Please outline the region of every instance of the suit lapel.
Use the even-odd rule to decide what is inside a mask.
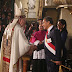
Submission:
[[[47,38],[50,38],[52,34],[51,35],[53,28],[54,30],[54,25],[53,27],[50,31],[50,32],[47,36]]]

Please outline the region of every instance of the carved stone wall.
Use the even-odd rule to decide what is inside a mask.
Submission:
[[[38,17],[39,19],[42,18],[42,17],[43,5],[44,0],[39,0],[39,6],[38,13]]]
[[[39,5],[39,0],[28,0],[28,4],[31,3],[32,3],[28,8],[29,12],[28,13],[28,18],[37,18]],[[30,3],[30,1],[31,1],[31,2]],[[33,3],[34,3],[34,4],[33,5]]]
[[[44,0],[45,2],[45,6],[55,6],[54,2],[52,1],[54,0]]]
[[[41,13],[39,11],[39,5],[39,0],[34,0],[35,1],[35,7],[31,9],[29,6],[29,1],[34,1],[32,0],[16,0],[15,1],[19,7],[19,2],[21,1],[23,6],[24,9],[25,7],[26,14],[26,18],[38,18],[38,17]],[[38,15],[38,11],[39,13]],[[41,11],[41,10],[40,9],[40,11]]]

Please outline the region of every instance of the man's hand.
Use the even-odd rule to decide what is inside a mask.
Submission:
[[[56,61],[50,60],[55,63],[57,64],[55,65],[61,65],[61,61]]]
[[[29,50],[26,54],[26,55],[30,55],[31,56],[33,52],[33,51],[37,49],[37,46],[35,45],[31,45]]]
[[[56,65],[61,65],[61,61],[55,61]]]
[[[30,26],[29,29],[30,30],[33,28]]]
[[[44,42],[40,41],[39,44],[42,44]]]

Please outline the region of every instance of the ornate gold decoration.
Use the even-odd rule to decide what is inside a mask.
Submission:
[[[72,0],[66,0],[67,4],[72,4]]]
[[[6,37],[7,39],[6,35],[3,35],[3,57],[10,59],[11,49],[11,37],[8,38],[8,46],[7,46],[6,42],[7,44],[6,40],[7,41]],[[6,61],[3,60],[3,65],[2,63],[3,67],[2,65],[2,71],[5,72],[9,72],[9,65],[10,63]]]
[[[28,0],[30,1],[26,4],[28,4],[28,8],[30,9],[34,9],[35,8],[35,4],[36,0]]]
[[[57,5],[63,5],[72,4],[72,0],[53,0],[53,2]]]
[[[57,5],[61,5],[62,4],[62,0],[53,0],[53,2]]]
[[[42,14],[43,6],[43,0],[39,0],[39,7],[38,14],[38,18],[41,19],[42,18]]]
[[[49,1],[47,0],[46,3],[48,4]]]
[[[70,12],[71,15],[72,13],[72,0],[53,0],[53,1],[57,6],[57,8],[55,9],[62,8],[67,8]]]

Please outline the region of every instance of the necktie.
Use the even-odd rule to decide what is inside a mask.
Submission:
[[[46,33],[46,39],[48,34],[48,29]]]

